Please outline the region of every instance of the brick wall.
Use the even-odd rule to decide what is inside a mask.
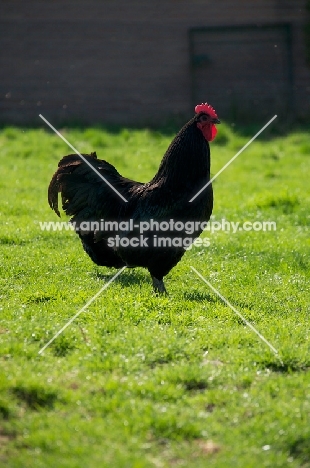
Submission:
[[[189,50],[188,30],[194,27],[291,22],[293,27],[293,44],[294,98],[296,113],[300,116],[309,115],[310,101],[310,68],[306,66],[302,30],[306,16],[304,0],[172,0],[156,0],[149,2],[138,0],[77,0],[29,1],[15,0],[0,0],[0,121],[7,123],[39,123],[38,114],[41,113],[56,124],[71,120],[90,122],[146,125],[152,123],[163,123],[170,119],[186,119],[193,114],[191,89],[192,81]],[[223,87],[232,80],[233,62],[228,65],[220,82]],[[205,99],[214,104],[208,92],[208,79],[205,85]],[[272,116],[278,110],[270,109]],[[223,101],[227,98],[223,92]]]

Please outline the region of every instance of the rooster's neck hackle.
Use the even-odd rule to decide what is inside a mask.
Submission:
[[[151,182],[162,185],[168,185],[170,188],[184,190],[186,186],[200,186],[202,182],[207,182],[210,178],[210,152],[209,145],[198,128],[194,118],[181,129],[172,142],[167,150],[157,173]]]

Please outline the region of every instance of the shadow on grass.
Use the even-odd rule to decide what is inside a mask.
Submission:
[[[212,294],[203,293],[198,291],[194,291],[190,292],[185,291],[183,294],[184,299],[189,301],[204,302],[206,301],[210,303],[214,303],[218,302],[218,298],[211,295]]]
[[[0,245],[15,246],[15,245],[24,246],[24,245],[32,243],[33,241],[32,239],[26,240],[20,239],[13,237],[5,236],[5,235],[0,237]]]
[[[294,458],[298,458],[301,462],[305,463],[309,462],[310,458],[310,439],[306,437],[300,437],[290,444],[290,455],[294,457]],[[310,466],[307,464],[303,465],[301,466]]]
[[[55,297],[47,295],[45,295],[38,293],[34,293],[36,294],[31,295],[26,299],[26,303],[29,304],[36,304],[45,303],[51,301],[55,301],[56,299]]]
[[[264,361],[259,364],[268,369],[272,371],[273,372],[282,373],[308,372],[310,369],[309,363],[301,362],[297,360],[293,359],[285,359],[284,357],[283,361],[283,365],[281,362],[277,361]]]
[[[133,285],[150,284],[150,276],[141,272],[136,269],[131,272],[126,269],[115,281],[119,283],[124,287],[130,287]],[[106,283],[111,280],[116,273],[114,269],[110,271],[112,273],[107,273],[96,271],[91,274],[93,278],[101,280]]]
[[[0,400],[0,418],[4,420],[8,420],[10,416],[11,412],[8,406],[5,402],[1,402]]]
[[[12,388],[11,391],[15,396],[19,400],[27,405],[30,409],[37,410],[41,408],[47,408],[52,409],[58,397],[57,393],[55,391],[46,389],[42,386],[33,385],[29,386],[20,385]]]

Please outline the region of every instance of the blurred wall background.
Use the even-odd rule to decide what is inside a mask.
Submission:
[[[306,61],[305,25],[310,22],[305,0],[155,0],[147,2],[142,0],[27,0],[0,0],[0,119],[1,123],[26,124],[39,124],[38,113],[42,114],[55,124],[70,122],[136,125],[155,125],[186,119],[193,114],[193,105],[204,100],[210,102],[222,118],[233,120],[262,120],[277,113],[280,118],[310,118],[310,66]]]

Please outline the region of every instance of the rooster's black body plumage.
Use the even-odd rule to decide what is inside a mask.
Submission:
[[[183,246],[154,247],[154,235],[172,239],[188,237],[185,232],[165,231],[167,232],[148,231],[143,234],[148,240],[147,246],[128,247],[116,246],[111,247],[108,240],[114,236],[131,238],[139,236],[139,232],[117,230],[113,233],[95,229],[80,229],[84,221],[114,221],[118,222],[132,220],[137,227],[140,222],[154,220],[159,221],[208,221],[212,213],[213,196],[211,183],[192,203],[188,202],[210,179],[210,146],[197,124],[198,120],[205,114],[199,113],[180,130],[165,153],[157,173],[148,183],[141,183],[122,177],[113,166],[106,161],[98,159],[95,152],[84,156],[94,168],[126,199],[127,203],[104,182],[78,155],[74,154],[63,157],[59,163],[58,168],[49,185],[48,198],[50,206],[59,216],[58,201],[58,193],[61,193],[63,211],[72,217],[70,221],[74,223],[75,229],[81,240],[85,251],[97,265],[119,268],[123,266],[134,267],[144,267],[150,272],[155,290],[165,292],[163,278],[181,259],[185,251]],[[198,228],[190,237],[195,238],[201,234],[202,229]]]

